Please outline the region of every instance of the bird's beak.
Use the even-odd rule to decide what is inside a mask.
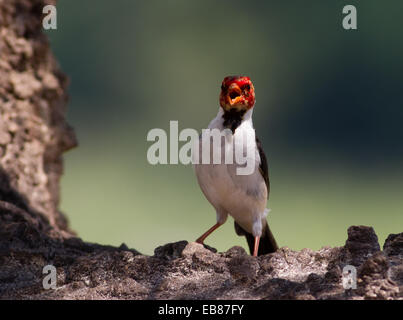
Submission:
[[[232,106],[236,105],[241,102],[245,100],[244,99],[242,96],[242,91],[236,83],[232,83],[228,90],[227,97],[227,103],[231,105]]]

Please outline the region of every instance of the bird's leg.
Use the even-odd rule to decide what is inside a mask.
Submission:
[[[255,236],[254,248],[253,255],[255,258],[258,254],[258,251],[260,238],[259,236]]]
[[[223,224],[218,222],[213,226],[201,236],[195,241],[198,243],[203,244],[204,240],[215,230],[220,226]]]

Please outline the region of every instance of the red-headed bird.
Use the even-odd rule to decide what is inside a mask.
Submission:
[[[220,97],[220,106],[217,116],[209,123],[208,130],[217,129],[221,132],[227,132],[221,139],[230,143],[226,144],[221,143],[216,151],[223,156],[220,163],[214,163],[211,153],[216,146],[210,144],[210,163],[202,164],[200,153],[198,164],[194,165],[197,178],[201,189],[208,200],[216,210],[217,223],[195,241],[202,244],[207,237],[227,220],[228,214],[234,218],[235,230],[237,234],[245,236],[251,253],[255,256],[275,252],[278,248],[277,244],[267,222],[266,217],[268,210],[266,206],[270,189],[269,184],[267,161],[260,142],[256,136],[252,121],[252,116],[255,99],[254,87],[249,77],[237,76],[225,77],[222,83]],[[240,174],[237,170],[240,166],[236,159],[231,164],[224,160],[226,152],[231,151],[236,154],[237,150],[242,150],[242,155],[245,156],[247,148],[251,148],[253,165],[251,172],[247,174]],[[203,140],[213,140],[212,135],[202,134],[199,140],[199,152],[202,152]]]

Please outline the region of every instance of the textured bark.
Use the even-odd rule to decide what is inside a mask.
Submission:
[[[65,121],[66,93],[67,79],[59,70],[41,27],[42,10],[45,0],[2,0],[0,4],[0,231],[0,298],[7,299],[268,299],[402,299],[403,275],[403,234],[390,235],[381,252],[374,229],[357,225],[349,228],[345,247],[327,248],[316,251],[306,249],[296,252],[285,247],[272,254],[253,258],[240,247],[234,247],[223,254],[197,244],[183,241],[158,247],[153,256],[146,256],[122,244],[119,248],[87,243],[75,237],[68,229],[66,219],[58,210],[59,194],[59,180],[62,173],[62,153],[76,145],[74,133]],[[348,264],[356,266],[358,274],[358,289],[344,290],[342,284],[342,268]],[[44,290],[42,268],[47,265],[54,265],[57,270],[57,289]]]

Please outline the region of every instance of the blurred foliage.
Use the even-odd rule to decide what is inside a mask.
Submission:
[[[269,158],[272,189],[268,206],[272,211],[268,219],[280,245],[298,249],[305,247],[316,249],[324,245],[342,245],[346,237],[346,228],[352,224],[372,225],[383,242],[388,233],[402,232],[403,90],[401,76],[403,72],[402,1],[363,1],[226,1],[90,1],[58,0],[58,30],[48,32],[55,54],[63,69],[71,78],[68,120],[76,129],[81,147],[65,155],[65,174],[62,185],[62,209],[68,214],[73,228],[86,240],[118,245],[123,242],[149,255],[157,245],[182,239],[193,240],[215,223],[215,213],[200,191],[190,165],[151,166],[147,162],[147,132],[153,128],[169,129],[169,120],[178,120],[180,128],[204,128],[217,113],[220,84],[225,75],[241,74],[250,76],[255,85],[257,98],[253,121]],[[245,246],[244,239],[236,237],[231,219],[206,242],[222,251],[236,244]],[[357,5],[359,30],[347,31],[342,28],[342,7],[347,4]]]

